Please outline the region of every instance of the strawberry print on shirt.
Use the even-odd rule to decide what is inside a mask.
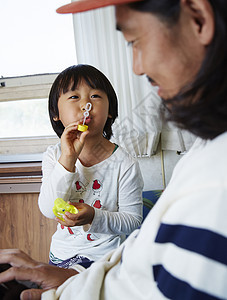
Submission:
[[[84,184],[80,181],[76,181],[75,183],[76,189],[76,191],[81,193],[82,194],[85,190],[86,192],[86,188]]]
[[[99,197],[100,195],[100,193],[102,189],[103,188],[102,183],[100,180],[96,179],[93,181],[92,188],[94,196],[97,192],[98,194]]]
[[[98,209],[102,209],[100,208],[102,207],[101,200],[95,200],[95,201],[92,206]]]

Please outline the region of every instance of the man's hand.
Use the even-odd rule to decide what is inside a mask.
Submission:
[[[42,293],[46,290],[55,288],[55,289],[59,286],[70,277],[79,273],[72,269],[66,269],[60,268],[46,264],[37,262],[21,251],[16,249],[11,249],[7,250],[0,250],[0,263],[8,263],[12,265],[7,271],[0,273],[0,283],[7,282],[13,280],[20,280],[30,281],[35,283],[39,285],[42,289],[38,289],[26,290],[22,292],[21,297],[22,300],[27,299],[31,299],[33,300],[40,299]]]
[[[34,260],[22,251],[17,249],[0,249],[0,264],[8,263],[13,266],[18,267],[26,265],[26,266],[31,268],[36,266],[40,263]]]

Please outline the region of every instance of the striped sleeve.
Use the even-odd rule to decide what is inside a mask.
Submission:
[[[156,283],[159,290],[166,298],[180,300],[187,300],[191,299],[196,300],[200,300],[227,299],[227,285],[226,281],[227,275],[227,253],[223,250],[227,248],[227,239],[223,236],[210,230],[182,225],[171,225],[162,223],[157,234],[155,241],[158,248],[159,258],[158,263],[153,266],[153,272]]]

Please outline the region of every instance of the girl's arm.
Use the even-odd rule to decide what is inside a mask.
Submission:
[[[49,147],[43,156],[43,160],[42,167],[43,176],[41,190],[39,197],[39,207],[41,211],[46,217],[51,218],[55,218],[52,209],[53,208],[55,199],[60,198],[66,201],[70,199],[72,182],[74,178],[75,174],[75,164],[78,157],[83,148],[87,132],[80,133],[77,129],[78,122],[69,124],[65,129],[61,137],[61,145]]]
[[[42,171],[43,175],[41,188],[39,197],[38,201],[39,207],[41,211],[46,217],[51,218],[55,218],[52,209],[54,205],[55,198],[61,198],[67,201],[69,200],[71,187],[73,179],[74,179],[75,173],[67,171],[58,161],[60,154],[60,144],[57,145],[48,147],[47,151],[43,154]]]

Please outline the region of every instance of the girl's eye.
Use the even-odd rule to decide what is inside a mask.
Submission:
[[[72,96],[70,96],[69,99],[78,99],[78,96],[74,95]]]
[[[91,98],[101,98],[101,96],[97,94],[93,94],[95,95],[91,95]]]

